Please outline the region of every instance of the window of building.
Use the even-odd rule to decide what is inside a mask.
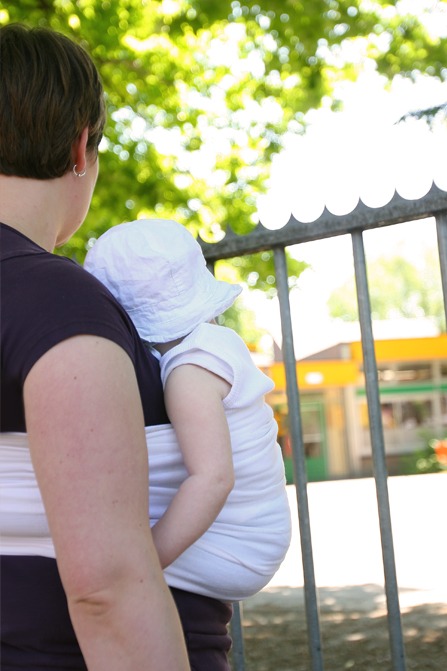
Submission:
[[[395,366],[382,366],[378,367],[378,375],[379,383],[389,384],[410,383],[420,382],[430,380],[433,378],[432,364],[428,363],[417,364],[412,362],[407,364],[403,363]],[[447,374],[447,369],[444,373]]]

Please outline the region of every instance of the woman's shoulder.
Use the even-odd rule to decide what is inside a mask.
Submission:
[[[130,352],[134,349],[131,323],[126,314],[105,287],[78,264],[66,258],[49,253],[42,249],[42,253],[34,253],[12,258],[2,264],[3,289],[2,294],[2,320],[5,331],[2,335],[14,351],[21,342],[21,349],[35,353],[31,362],[62,340],[78,335],[93,335],[100,336],[113,340]]]

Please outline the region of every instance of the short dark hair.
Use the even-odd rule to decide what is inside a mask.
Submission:
[[[0,174],[39,179],[50,179],[60,177],[71,168],[71,146],[85,127],[89,129],[87,149],[96,153],[101,138],[105,122],[105,106],[103,89],[98,72],[90,57],[83,48],[64,35],[46,28],[29,28],[19,24],[10,24],[0,28]]]

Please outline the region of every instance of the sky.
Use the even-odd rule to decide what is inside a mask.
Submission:
[[[258,213],[263,224],[270,228],[279,228],[287,222],[291,211],[298,220],[311,221],[320,215],[324,205],[335,214],[342,214],[352,211],[360,197],[366,205],[373,207],[387,204],[396,189],[404,198],[418,198],[427,193],[434,179],[440,188],[447,190],[447,173],[445,162],[447,151],[447,131],[445,123],[438,122],[431,132],[424,122],[412,119],[402,123],[395,123],[406,113],[447,102],[447,85],[434,78],[420,76],[415,84],[401,77],[396,78],[390,90],[384,90],[384,80],[374,72],[367,72],[355,83],[346,83],[343,93],[344,111],[335,113],[327,107],[308,113],[307,120],[309,125],[305,135],[285,137],[285,148],[273,164],[269,192],[258,200]]]
[[[339,215],[350,212],[361,198],[365,204],[375,207],[387,204],[396,190],[404,198],[415,199],[425,195],[434,181],[440,189],[447,190],[447,123],[438,122],[430,132],[425,122],[412,120],[399,124],[395,123],[406,113],[447,102],[447,82],[422,76],[414,83],[399,77],[395,79],[390,89],[386,91],[383,79],[373,72],[365,72],[357,83],[346,83],[343,91],[344,111],[335,113],[324,107],[311,113],[308,118],[309,128],[305,136],[287,138],[284,150],[273,165],[269,191],[258,200],[258,214],[263,224],[272,229],[279,228],[287,222],[291,212],[301,221],[312,221],[320,215],[324,205],[332,212]],[[355,331],[330,319],[326,302],[332,291],[354,275],[350,235],[340,237],[302,244],[289,249],[291,254],[311,265],[300,277],[298,287],[290,294],[296,356],[302,357],[350,337]],[[431,219],[392,226],[364,233],[367,262],[385,254],[403,256],[417,266],[426,250],[437,249],[435,222]],[[268,330],[280,342],[278,302],[251,295],[247,302],[256,310],[258,326]],[[414,335],[434,335],[432,324],[420,321]],[[393,332],[391,323],[384,337]]]

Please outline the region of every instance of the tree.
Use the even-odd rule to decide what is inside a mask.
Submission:
[[[381,257],[368,265],[368,282],[370,294],[372,318],[384,320],[399,317],[406,318],[431,317],[435,319],[440,331],[445,331],[445,318],[439,269],[439,265],[434,252],[427,252],[422,267],[417,268],[404,258],[398,256],[390,257]],[[345,321],[357,321],[358,317],[355,284],[353,278],[336,289],[331,295],[328,301],[329,312],[332,317],[341,319]]]
[[[355,79],[359,68],[356,61],[359,50],[389,79],[398,74],[412,77],[417,72],[445,78],[446,38],[432,38],[425,26],[424,14],[399,13],[400,4],[379,0],[259,0],[211,2],[204,0],[23,0],[0,0],[0,22],[20,21],[30,25],[47,25],[67,34],[85,46],[100,69],[107,94],[108,122],[101,150],[100,176],[87,220],[82,228],[61,251],[82,261],[88,242],[116,223],[143,215],[174,218],[209,240],[220,236],[229,225],[237,234],[249,231],[256,222],[256,198],[266,187],[271,159],[280,149],[284,132],[304,133],[306,111],[319,106],[323,96],[331,96],[335,82],[343,78]],[[238,266],[241,277],[258,274],[257,288],[274,272],[271,252],[268,259],[251,256]],[[303,266],[290,259],[290,273],[298,275]]]
[[[419,120],[423,120],[431,127],[433,126],[437,119],[447,122],[447,102],[433,107],[415,110],[410,111],[401,117],[398,121],[398,124],[412,119]]]

